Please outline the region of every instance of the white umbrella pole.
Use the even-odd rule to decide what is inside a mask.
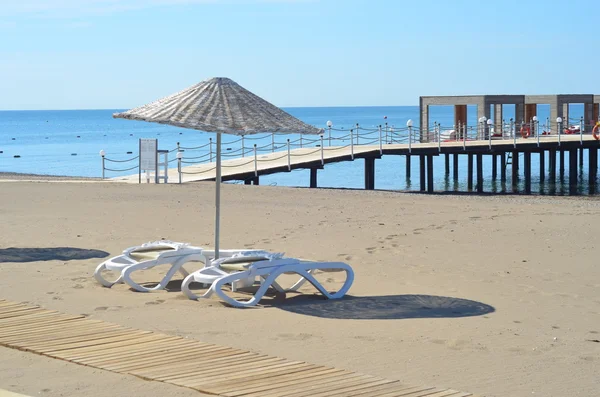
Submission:
[[[220,193],[222,177],[221,174],[221,133],[217,133],[216,144],[216,176],[215,199],[215,242],[214,246],[215,252],[215,259],[219,259],[219,245],[220,223]]]

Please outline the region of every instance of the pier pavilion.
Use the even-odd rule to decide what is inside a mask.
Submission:
[[[529,123],[537,116],[537,105],[550,105],[550,120],[555,120],[560,117],[565,121],[566,126],[569,122],[569,104],[584,104],[584,125],[592,129],[593,123],[599,119],[599,113],[600,95],[586,94],[567,94],[565,95],[480,95],[458,96],[420,96],[420,110],[421,142],[429,142],[429,136],[426,132],[430,130],[430,106],[454,106],[454,128],[458,130],[468,125],[467,105],[477,105],[477,119],[492,119],[494,128],[500,128],[503,118],[503,105],[515,105],[515,117],[514,121],[516,124]]]

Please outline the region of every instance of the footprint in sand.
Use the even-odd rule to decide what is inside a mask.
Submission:
[[[90,281],[88,277],[75,277],[77,278],[72,278],[71,281],[80,282]]]
[[[101,307],[97,307],[93,310],[98,311],[116,311],[122,308],[122,306],[107,306],[109,307],[103,306],[99,306]]]
[[[295,334],[287,333],[281,333],[276,335],[282,339],[289,340],[293,340],[302,341],[310,339],[314,337],[312,334],[304,333]]]
[[[76,284],[71,288],[77,289],[81,289],[86,288],[82,285],[80,284]]]
[[[160,300],[146,302],[145,304],[148,305],[155,305],[160,304],[165,302],[165,300],[159,299]]]

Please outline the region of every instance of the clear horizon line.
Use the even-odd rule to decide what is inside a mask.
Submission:
[[[67,108],[59,109],[45,108],[40,109],[0,109],[0,112],[16,112],[39,111],[76,111],[99,110],[122,110],[133,109],[131,108]],[[282,106],[278,108],[284,109],[303,108],[364,108],[387,107],[417,107],[420,105],[350,105],[346,106]]]

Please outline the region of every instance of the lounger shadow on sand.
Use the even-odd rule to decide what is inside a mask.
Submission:
[[[9,248],[0,249],[0,263],[5,263],[9,262],[18,263],[59,260],[57,261],[83,260],[98,258],[104,258],[110,255],[108,252],[92,249],[86,249],[70,247],[33,248],[16,248],[13,247]]]
[[[494,307],[483,303],[466,299],[442,296],[422,295],[400,295],[356,297],[348,295],[341,300],[325,301],[317,296],[299,295],[282,300],[273,299],[271,305],[285,311],[316,317],[336,319],[385,320],[419,318],[453,318],[479,316],[495,312]],[[262,304],[270,305],[266,299]]]

